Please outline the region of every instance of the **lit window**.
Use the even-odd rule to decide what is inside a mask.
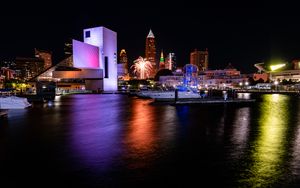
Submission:
[[[86,31],[85,34],[85,38],[89,38],[90,36],[90,31]]]

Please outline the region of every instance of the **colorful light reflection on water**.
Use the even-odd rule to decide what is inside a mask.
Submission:
[[[257,103],[243,106],[235,105],[193,105],[189,106],[155,105],[149,104],[149,100],[137,99],[122,95],[74,95],[61,97],[52,104],[38,104],[27,110],[10,110],[8,120],[0,120],[0,165],[3,172],[2,176],[5,182],[16,183],[15,178],[26,178],[25,184],[32,185],[32,176],[49,183],[54,187],[58,185],[89,187],[98,186],[111,187],[156,185],[200,186],[209,184],[212,188],[219,183],[220,187],[296,187],[300,185],[300,100],[295,97],[284,95],[263,95]],[[51,176],[43,176],[47,171]],[[33,169],[29,173],[26,169]]]
[[[261,104],[258,109],[259,113],[257,128],[256,138],[251,142],[250,149],[249,157],[251,162],[247,165],[249,169],[244,172],[243,179],[239,182],[247,185],[251,187],[271,187],[276,185],[280,179],[283,179],[285,174],[285,169],[283,169],[287,153],[286,146],[287,129],[289,128],[289,121],[290,115],[288,112],[289,97],[282,95],[275,94],[271,95],[265,95]]]

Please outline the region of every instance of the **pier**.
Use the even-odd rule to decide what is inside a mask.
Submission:
[[[300,92],[297,90],[260,90],[246,89],[244,90],[235,90],[236,93],[249,93],[264,94],[300,94]]]
[[[180,105],[188,105],[193,104],[197,105],[206,104],[248,104],[253,103],[257,100],[255,99],[234,99],[230,98],[226,100],[225,100],[222,98],[210,98],[206,99],[189,99],[171,100],[162,100],[164,101],[159,100],[155,100],[151,103],[154,104],[161,104]]]
[[[194,100],[183,100],[175,101],[174,105],[189,104],[221,104],[234,103],[239,104],[252,103],[256,101],[255,99],[230,99],[226,100],[222,99],[198,99]]]

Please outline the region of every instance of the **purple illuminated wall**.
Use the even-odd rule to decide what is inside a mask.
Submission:
[[[73,45],[73,57],[74,67],[81,68],[99,68],[100,66],[99,59],[99,48],[96,46],[82,42],[75,40],[72,41]]]
[[[83,38],[84,36],[84,42],[99,47],[99,59],[100,68],[103,69],[104,77],[104,91],[116,91],[117,89],[117,33],[111,30],[104,27],[94,27],[96,28],[92,28],[84,29]],[[106,63],[107,66],[105,66],[105,61]]]

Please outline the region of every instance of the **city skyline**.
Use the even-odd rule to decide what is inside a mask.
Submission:
[[[190,62],[190,54],[194,49],[203,50],[207,48],[210,54],[209,69],[222,69],[229,63],[244,72],[253,72],[257,70],[253,65],[260,62],[267,62],[273,59],[279,59],[290,62],[300,57],[300,53],[298,29],[297,21],[299,17],[296,11],[292,9],[292,5],[280,7],[274,3],[268,3],[262,2],[242,5],[236,2],[228,2],[216,5],[206,2],[199,7],[187,4],[160,4],[154,1],[152,6],[141,9],[133,7],[133,3],[121,3],[112,10],[102,9],[98,12],[94,6],[84,10],[79,4],[65,5],[49,5],[48,9],[42,11],[33,6],[26,6],[21,10],[16,10],[17,14],[7,14],[3,11],[0,15],[2,26],[1,35],[5,36],[0,45],[0,59],[7,59],[18,56],[32,56],[35,48],[53,51],[53,63],[57,63],[64,58],[63,51],[64,43],[70,38],[82,40],[81,29],[102,25],[107,27],[117,32],[118,36],[118,54],[123,47],[127,53],[130,66],[135,59],[141,56],[145,57],[145,38],[151,28],[156,38],[156,49],[158,54],[163,49],[166,54],[172,52],[176,54],[179,67]],[[109,2],[103,6],[113,6]],[[153,11],[151,7],[161,11]],[[141,4],[136,7],[143,7]],[[55,15],[53,11],[55,7]]]

